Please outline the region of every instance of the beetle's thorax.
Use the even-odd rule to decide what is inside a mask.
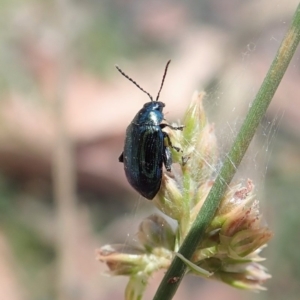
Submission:
[[[132,122],[135,124],[142,125],[140,124],[149,125],[159,125],[162,121],[164,116],[162,111],[165,105],[163,102],[157,101],[152,101],[144,104],[143,108],[139,111],[135,117]]]

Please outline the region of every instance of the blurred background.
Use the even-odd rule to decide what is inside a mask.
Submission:
[[[160,100],[166,103],[165,114],[169,121],[180,121],[194,91],[206,90],[207,95],[205,105],[211,122],[215,123],[221,156],[228,150],[259,87],[273,59],[298,4],[296,0],[269,1],[265,0],[191,1],[134,1],[108,0],[96,1],[44,0],[0,0],[0,252],[0,299],[11,300],[72,300],[90,300],[123,299],[127,278],[120,277],[110,278],[101,275],[108,268],[95,260],[95,249],[107,243],[125,243],[132,240],[141,220],[155,211],[150,201],[143,200],[127,183],[122,165],[117,161],[123,147],[126,126],[148,98],[130,82],[120,75],[114,67],[116,63],[145,89],[156,96],[167,60],[172,59]],[[237,175],[239,179],[251,178],[254,182],[265,220],[274,232],[274,238],[262,255],[268,259],[265,263],[273,277],[266,285],[269,290],[258,294],[236,290],[223,284],[190,276],[185,278],[174,299],[299,299],[300,283],[300,217],[300,130],[300,49],[298,49]],[[153,277],[144,299],[151,299],[163,275],[163,271]]]

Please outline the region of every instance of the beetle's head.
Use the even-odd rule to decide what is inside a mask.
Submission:
[[[158,101],[153,101],[145,103],[143,107],[145,108],[143,109],[146,109],[150,111],[158,111],[162,112],[162,111],[165,106],[166,105],[162,102]]]

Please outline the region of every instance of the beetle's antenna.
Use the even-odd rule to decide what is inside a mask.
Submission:
[[[142,91],[147,94],[152,102],[153,102],[153,99],[151,95],[141,87],[131,78],[121,70],[118,66],[119,65],[115,65],[115,66],[120,73],[130,81]]]
[[[160,94],[161,91],[163,86],[167,71],[169,65],[171,61],[172,60],[169,60],[166,65],[164,73],[162,80],[162,82],[158,93],[155,101],[158,101]]]

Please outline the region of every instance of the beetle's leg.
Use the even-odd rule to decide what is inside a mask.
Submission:
[[[183,125],[176,126],[176,127],[169,124],[166,124],[164,123],[159,125],[161,129],[166,128],[164,127],[168,127],[174,130],[180,130],[182,131],[185,126]]]
[[[170,148],[166,146],[164,146],[163,157],[163,162],[165,166],[166,170],[170,172],[171,171],[172,159]]]
[[[183,166],[187,163],[190,158],[189,156],[182,156],[182,166]]]
[[[171,148],[175,149],[178,153],[181,149],[175,146],[174,147],[169,136],[166,132],[163,132],[164,138],[166,138],[168,142],[168,146],[173,147]]]
[[[124,152],[122,152],[118,160],[119,160],[119,162],[123,163],[124,162],[123,153]]]

